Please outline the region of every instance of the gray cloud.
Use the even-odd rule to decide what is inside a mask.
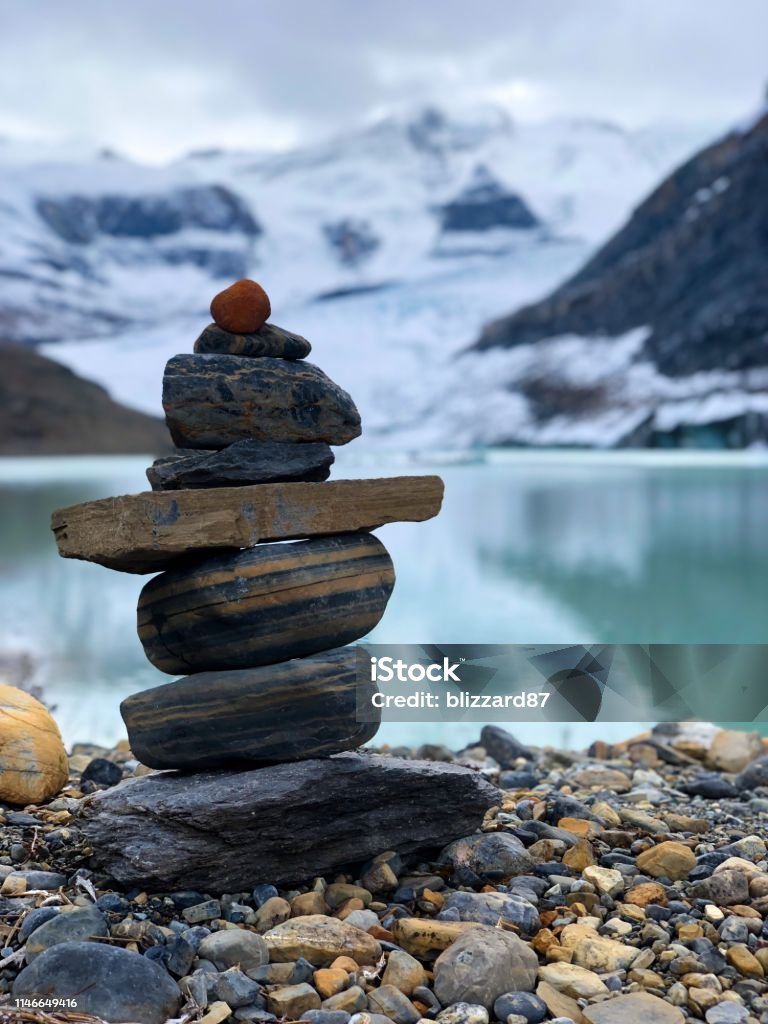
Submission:
[[[720,126],[745,115],[757,105],[768,71],[763,44],[768,35],[768,5],[758,0],[540,0],[386,0],[216,0],[133,0],[125,5],[100,0],[39,0],[6,8],[0,43],[0,132],[46,138],[76,137],[122,149],[144,158],[162,159],[189,148],[220,144],[273,149],[340,130],[392,105],[433,102],[448,108],[487,101],[500,102],[521,120],[560,115],[597,116],[635,125],[672,119]]]

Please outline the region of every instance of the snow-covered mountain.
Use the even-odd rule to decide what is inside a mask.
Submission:
[[[476,376],[475,394],[497,395],[497,420],[484,426],[493,441],[648,446],[739,447],[768,445],[768,165],[768,109],[700,151],[665,178],[622,227],[577,272],[547,296],[489,324],[465,360]]]
[[[174,352],[188,350],[205,322],[212,293],[239,276],[256,276],[273,297],[273,321],[308,335],[314,344],[313,358],[356,396],[369,433],[402,444],[406,435],[419,444],[415,428],[443,399],[435,371],[475,338],[484,322],[545,293],[571,272],[623,221],[634,204],[699,141],[696,131],[626,132],[612,125],[588,121],[559,121],[538,125],[518,125],[494,108],[455,118],[429,108],[411,116],[389,118],[347,136],[285,153],[201,151],[164,167],[142,166],[109,152],[28,146],[0,140],[0,329],[6,340],[47,344],[48,352],[108,387],[118,399],[157,414],[163,362]]]

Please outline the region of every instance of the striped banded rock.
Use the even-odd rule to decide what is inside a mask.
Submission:
[[[267,544],[198,562],[187,568],[171,570],[153,578],[142,590],[138,607],[138,631],[146,656],[155,667],[170,674],[248,668],[300,657],[348,644],[369,632],[381,619],[396,579],[391,559],[381,542],[369,533],[336,535],[288,544]]]
[[[240,670],[201,672],[128,697],[121,703],[121,713],[127,727],[131,751],[142,763],[153,768],[201,769],[219,767],[229,764],[264,764],[328,755],[355,748],[372,739],[380,722],[356,722],[358,696],[370,712],[370,699],[377,690],[367,671],[361,671],[358,695],[358,658],[367,666],[368,660],[356,647],[347,647],[273,665]]]
[[[334,445],[343,445],[361,434],[360,415],[351,397],[313,364],[301,361],[213,354],[181,354],[171,358],[166,366],[163,381],[163,405],[173,442],[181,448],[218,449],[243,439],[301,442],[322,441]]]

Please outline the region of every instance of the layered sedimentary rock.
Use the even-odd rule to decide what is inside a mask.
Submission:
[[[379,723],[358,723],[355,718],[358,698],[357,649],[348,647],[274,665],[240,670],[202,672],[128,697],[122,702],[121,712],[127,728],[132,752],[142,763],[154,768],[201,769],[245,762],[267,763],[332,754],[359,746],[373,737]],[[359,699],[368,705],[377,688],[361,674]]]
[[[171,357],[166,367],[163,383],[163,405],[173,441],[178,447],[216,449],[246,438],[294,442],[323,441],[333,445],[343,445],[361,434],[360,416],[350,396],[314,365],[303,361],[267,358],[254,359],[229,355],[182,355]]]
[[[405,851],[437,849],[458,835],[470,835],[500,795],[480,774],[449,764],[350,753],[242,771],[202,773],[191,776],[164,774],[133,779],[96,796],[86,809],[83,829],[94,850],[94,864],[120,882],[156,891],[197,888],[214,893],[250,890],[258,882],[299,882],[364,860],[390,848]]]
[[[114,569],[137,573],[157,572],[196,555],[204,557],[217,549],[247,548],[261,542],[367,530],[395,521],[422,521],[433,517],[440,509],[443,493],[443,481],[434,475],[315,483],[263,484],[252,486],[141,493],[83,503],[55,512],[51,522],[61,556],[96,562]]]
[[[148,659],[159,669],[170,674],[254,667],[338,647],[365,636],[381,619],[394,584],[394,568],[385,547],[371,534],[343,534],[289,544],[262,545],[233,554],[217,556],[184,569],[172,570],[153,578],[142,590],[138,606],[138,633]]]
[[[185,452],[159,458],[145,471],[153,490],[170,490],[230,486],[243,486],[259,483],[307,481],[313,482],[326,480],[335,459],[331,448],[323,442],[290,444],[282,442],[265,442],[243,440],[220,450]]]
[[[214,324],[207,326],[194,343],[194,353],[199,354],[225,354],[249,357],[270,357],[294,360],[305,358],[311,351],[311,345],[308,340],[273,324],[266,323],[256,331],[248,334],[233,334]]]

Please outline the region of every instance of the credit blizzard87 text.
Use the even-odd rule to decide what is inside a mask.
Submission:
[[[389,708],[470,709],[514,709],[533,708],[544,709],[551,695],[548,691],[522,691],[512,694],[494,695],[472,694],[464,690],[456,692],[437,693],[430,690],[418,690],[410,694],[388,694],[377,692],[371,695],[371,706],[381,709]],[[370,657],[371,681],[377,683],[397,682],[462,683],[458,673],[461,661],[451,664],[448,658],[444,658],[442,663],[434,662],[427,664],[410,662],[390,657]]]

